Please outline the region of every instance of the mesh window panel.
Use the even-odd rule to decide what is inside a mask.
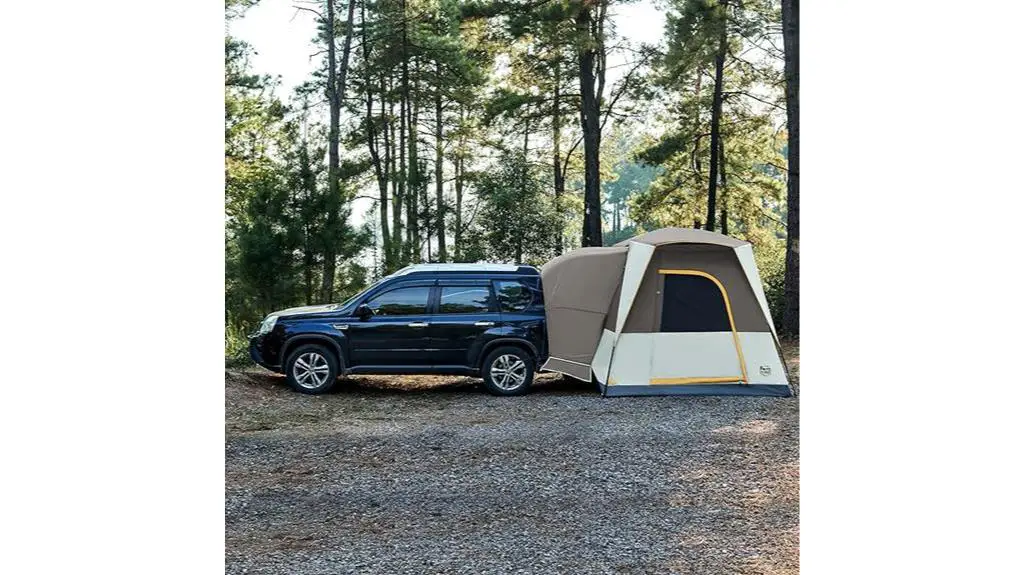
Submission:
[[[660,332],[714,332],[731,331],[728,315],[721,289],[711,280],[699,275],[665,275],[663,300]]]

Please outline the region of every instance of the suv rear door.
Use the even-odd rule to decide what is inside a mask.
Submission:
[[[543,293],[540,287],[539,278],[535,276],[494,280],[494,288],[500,311],[500,326],[502,336],[524,339],[532,344],[543,358],[546,351],[546,344],[544,330],[544,316]]]
[[[435,349],[433,362],[434,366],[471,366],[470,357],[472,351],[474,356],[479,352],[480,336],[499,322],[500,318],[496,301],[488,279],[473,280],[443,279],[438,281],[436,291],[435,314],[431,319],[431,346]]]

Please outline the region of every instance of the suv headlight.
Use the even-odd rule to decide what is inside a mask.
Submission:
[[[257,335],[262,335],[268,333],[272,330],[276,323],[278,316],[274,315],[269,315],[263,320],[257,333]]]

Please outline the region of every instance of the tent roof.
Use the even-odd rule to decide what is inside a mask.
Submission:
[[[601,314],[607,313],[611,296],[620,282],[626,258],[627,249],[623,247],[584,247],[555,258],[544,265],[541,270],[546,310],[562,308]]]
[[[621,241],[615,246],[627,246],[629,242],[638,242],[657,246],[674,243],[698,243],[719,245],[734,248],[748,244],[747,242],[717,233],[699,229],[674,227],[660,229],[638,236]]]

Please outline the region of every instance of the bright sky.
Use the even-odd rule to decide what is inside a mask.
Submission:
[[[291,0],[261,0],[256,6],[248,10],[244,17],[230,23],[230,33],[250,44],[256,53],[251,60],[254,73],[278,76],[282,82],[277,96],[287,100],[293,88],[307,79],[318,63],[319,57],[311,57],[317,50],[311,42],[316,33],[314,15],[308,12],[296,10]],[[634,4],[613,6],[611,10],[611,16],[621,37],[635,44],[657,42],[664,34],[664,14],[655,8],[652,0],[640,0]],[[609,86],[628,70],[630,66],[616,66],[632,56],[624,54],[610,54],[608,76]]]

